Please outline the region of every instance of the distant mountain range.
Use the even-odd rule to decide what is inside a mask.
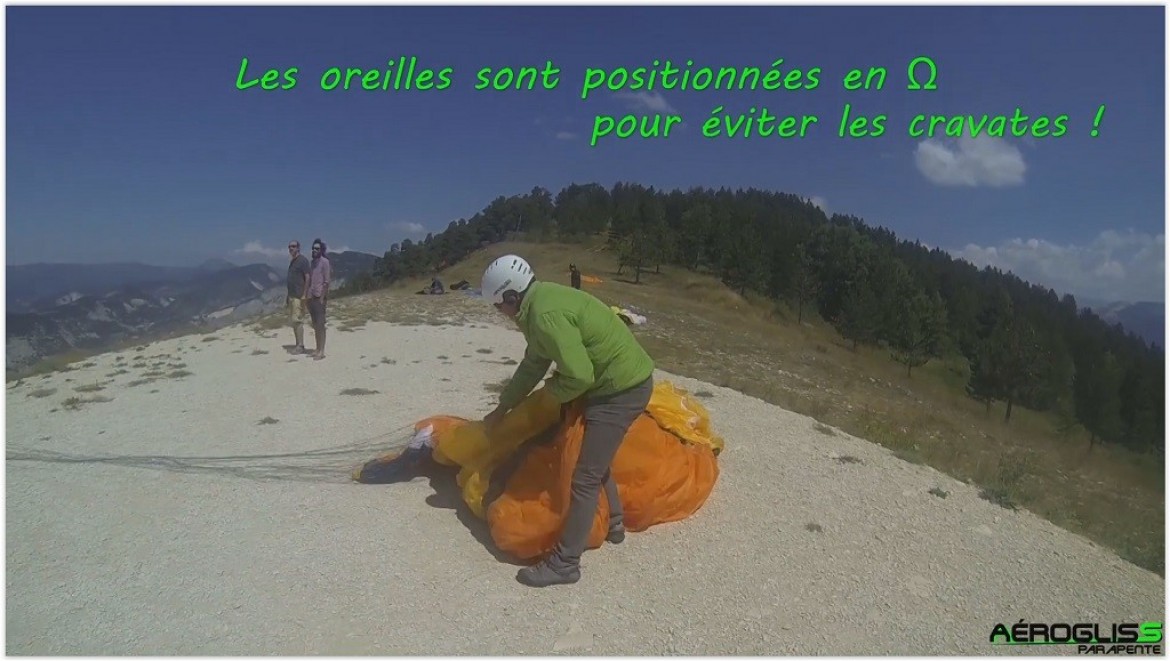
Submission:
[[[1107,303],[1086,301],[1085,303],[1093,312],[1110,324],[1119,324],[1127,331],[1139,336],[1147,342],[1165,348],[1165,302],[1113,302]]]
[[[194,327],[221,327],[281,309],[286,292],[286,272],[261,263],[238,266],[220,258],[192,267],[163,267],[137,263],[95,264],[33,264],[7,267],[7,370],[21,370],[44,358],[74,350],[100,350],[121,341],[147,339]],[[371,270],[377,256],[349,251],[328,254],[333,271],[331,288],[337,289],[356,274]]]

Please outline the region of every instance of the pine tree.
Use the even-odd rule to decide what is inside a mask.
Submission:
[[[798,244],[795,250],[793,262],[792,277],[790,293],[796,304],[798,316],[797,322],[802,324],[804,307],[816,298],[817,284],[814,264],[804,244]]]
[[[1034,326],[1025,319],[1018,317],[1014,317],[1001,320],[990,339],[991,356],[999,392],[1006,405],[1004,421],[1010,421],[1014,404],[1029,396],[1043,381],[1043,369],[1049,360],[1040,342]]]
[[[877,338],[881,322],[881,309],[868,281],[856,281],[845,295],[838,320],[839,331],[844,338],[851,341],[855,352],[859,344],[873,343]]]
[[[907,367],[907,377],[911,377],[911,368],[923,366],[931,358],[939,355],[946,324],[946,309],[941,299],[936,293],[929,295],[922,291],[913,291],[913,287],[908,285],[901,287],[896,326],[892,330],[891,345],[894,359]]]
[[[990,414],[992,404],[999,398],[1000,394],[993,363],[987,341],[979,341],[973,350],[975,354],[969,359],[970,367],[970,374],[966,388],[967,394],[976,400],[985,404],[987,414]]]
[[[692,271],[698,268],[702,259],[704,246],[707,242],[707,231],[711,223],[711,213],[709,205],[702,203],[683,212],[678,237],[676,254],[684,267]]]

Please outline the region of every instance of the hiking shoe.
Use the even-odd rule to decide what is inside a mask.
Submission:
[[[517,575],[517,580],[523,584],[533,587],[544,587],[561,584],[573,584],[580,580],[580,570],[576,566],[563,570],[556,570],[545,561],[538,564],[521,569]]]
[[[606,537],[606,541],[613,544],[621,544],[625,538],[625,531],[624,526],[619,525],[610,529]]]

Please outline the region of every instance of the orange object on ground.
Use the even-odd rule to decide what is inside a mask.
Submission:
[[[562,421],[558,403],[543,388],[534,392],[504,418],[488,439],[481,423],[450,416],[435,416],[419,422],[415,430],[429,430],[433,440],[432,458],[440,464],[460,467],[457,479],[467,506],[488,523],[492,538],[500,549],[522,560],[537,561],[557,544],[570,501],[570,486],[584,431],[581,403],[571,405]],[[611,468],[623,504],[625,529],[634,533],[661,523],[683,520],[698,511],[709,497],[720,474],[717,458],[724,446],[723,439],[712,432],[707,411],[692,395],[666,382],[658,382],[646,411],[630,427]],[[609,503],[602,490],[587,548],[599,548],[608,532]],[[514,471],[504,475],[508,462],[514,462]]]
[[[687,443],[660,426],[650,413],[643,413],[635,421],[618,451],[611,469],[624,510],[624,523],[627,531],[638,532],[657,524],[684,519],[694,514],[707,500],[720,473],[713,447]],[[570,502],[570,484],[585,429],[579,407],[575,407],[550,446],[534,448],[512,476],[504,493],[489,505],[487,517],[493,539],[502,550],[525,560],[537,559],[550,552],[557,542]],[[609,503],[602,489],[587,548],[601,547],[608,531]]]

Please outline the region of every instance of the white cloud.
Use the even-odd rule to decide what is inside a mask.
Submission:
[[[288,259],[287,243],[277,247],[267,247],[260,241],[249,241],[241,248],[234,249],[233,253],[250,260],[258,259],[266,263],[285,263]],[[349,245],[338,246],[331,245],[326,238],[327,249],[331,253],[339,253],[354,250]],[[309,256],[309,246],[306,242],[302,242],[302,253]]]
[[[1086,245],[1060,245],[1041,239],[1012,239],[995,246],[968,245],[961,250],[951,252],[957,257],[965,259],[980,267],[990,266],[1011,272],[1029,282],[1053,288],[1058,294],[1071,293],[1075,296],[1110,301],[1162,301],[1164,297],[1164,234],[1153,235],[1134,231],[1120,232],[1107,229]]]
[[[1022,153],[1018,147],[999,138],[984,137],[975,139],[967,138],[951,141],[932,139],[920,142],[915,152],[915,162],[920,172],[931,182],[943,186],[984,186],[999,187],[1023,184],[1026,167]]]
[[[401,232],[411,235],[425,235],[427,229],[421,224],[416,222],[400,221],[397,221],[389,223],[388,228],[394,231]]]
[[[808,199],[813,205],[817,207],[826,214],[829,214],[829,208],[827,204],[827,200],[820,196],[814,196]]]
[[[556,133],[555,137],[560,140],[570,140],[574,139],[578,136],[574,133],[566,131],[560,131]]]
[[[660,113],[665,113],[678,114],[679,111],[670,105],[660,93],[636,92],[638,93],[625,92],[613,94],[617,98],[622,99],[627,101],[630,108],[634,110],[642,110]]]
[[[273,248],[266,247],[259,241],[249,241],[244,246],[233,251],[235,254],[252,255],[259,255],[267,257],[282,257],[288,254],[287,249],[287,245]]]

